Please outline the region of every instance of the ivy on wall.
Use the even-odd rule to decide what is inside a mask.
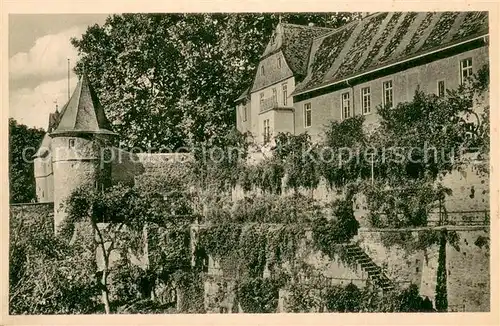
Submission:
[[[447,287],[446,254],[447,232],[442,230],[440,237],[439,249],[438,264],[437,274],[435,304],[437,311],[447,311],[448,307],[447,292]]]

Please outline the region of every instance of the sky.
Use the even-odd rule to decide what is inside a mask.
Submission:
[[[47,129],[49,112],[55,112],[56,102],[60,109],[66,102],[68,98],[68,59],[70,59],[70,93],[72,93],[77,81],[77,77],[72,71],[78,57],[76,49],[71,45],[70,40],[73,37],[79,38],[86,31],[87,27],[96,24],[103,25],[108,15],[104,14],[9,14],[9,117],[13,117],[20,123],[33,127]]]

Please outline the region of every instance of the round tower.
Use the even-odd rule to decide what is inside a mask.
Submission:
[[[100,159],[103,147],[107,146],[116,134],[111,131],[110,123],[107,119],[94,91],[89,83],[84,71],[69,101],[62,109],[57,127],[50,135],[52,139],[52,162],[54,193],[54,225],[56,234],[67,216],[66,207],[66,200],[70,197],[74,190],[81,186],[87,185],[95,187],[102,187],[110,178],[109,164]]]

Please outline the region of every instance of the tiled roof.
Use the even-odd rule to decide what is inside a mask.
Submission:
[[[281,49],[286,60],[290,68],[294,73],[296,75],[306,75],[307,71],[307,63],[312,42],[314,38],[325,34],[332,31],[332,29],[320,27],[289,24],[283,24],[283,40],[281,45]]]
[[[56,112],[52,113],[50,113],[49,118],[49,122],[47,132],[50,133],[57,128],[58,122],[59,124],[60,115],[59,110],[58,112],[56,108]]]
[[[55,131],[51,132],[54,135],[74,132],[85,133],[115,134],[111,130],[111,126],[105,115],[103,108],[100,105],[96,94],[92,88],[85,73],[79,81],[70,99],[63,109],[60,115],[59,123]]]
[[[488,12],[385,12],[367,16],[361,20],[352,22],[330,33],[315,38],[311,47],[307,77],[296,87],[294,94],[301,93],[328,84],[393,63],[473,38],[488,33]]]

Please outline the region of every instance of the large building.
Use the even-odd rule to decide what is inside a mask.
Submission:
[[[393,105],[410,100],[418,87],[425,92],[442,96],[446,89],[453,89],[488,62],[488,15],[484,12],[463,12],[399,13],[374,13],[336,29],[279,23],[260,60],[252,85],[237,100],[237,128],[243,132],[251,132],[258,143],[269,143],[278,132],[297,134],[308,132],[314,140],[319,140],[324,126],[328,121],[345,119],[357,115],[365,115],[367,125],[377,122],[376,108],[380,105]],[[48,130],[34,159],[38,203],[14,207],[14,214],[48,214],[48,209],[54,209],[54,225],[56,230],[66,217],[64,202],[77,187],[85,184],[99,186],[106,183],[135,182],[135,177],[146,172],[162,170],[167,162],[177,159],[169,154],[128,153],[112,146],[112,158],[101,164],[102,152],[116,136],[84,72],[68,103],[61,109],[50,115]],[[455,191],[447,200],[450,221],[456,216],[477,224],[456,230],[461,233],[459,250],[446,246],[447,285],[448,301],[452,310],[489,311],[489,248],[480,244],[479,239],[489,237],[488,219],[489,209],[489,180],[472,168],[448,174],[443,184]],[[409,255],[402,250],[385,247],[380,239],[385,231],[360,228],[359,245],[348,244],[358,263],[354,266],[343,265],[340,260],[326,258],[311,250],[305,258],[307,264],[313,265],[334,284],[379,282],[384,290],[396,283],[399,288],[416,283],[420,293],[434,301],[439,255],[436,247]],[[216,277],[228,278],[216,260],[211,259],[204,291],[208,302],[219,286]],[[356,201],[355,215],[361,219],[368,214],[362,202]],[[321,199],[321,188],[313,193],[314,199]],[[180,154],[182,162],[187,155]]]
[[[259,62],[252,86],[237,99],[237,128],[242,132],[250,132],[258,143],[267,143],[279,132],[289,132],[293,134],[309,133],[313,140],[319,140],[326,122],[333,120],[341,120],[357,115],[364,115],[367,125],[377,121],[376,108],[381,105],[392,105],[411,100],[417,88],[426,93],[445,94],[445,89],[455,89],[469,76],[488,63],[488,12],[383,12],[369,15],[333,30],[311,26],[302,26],[282,23],[278,24]]]

